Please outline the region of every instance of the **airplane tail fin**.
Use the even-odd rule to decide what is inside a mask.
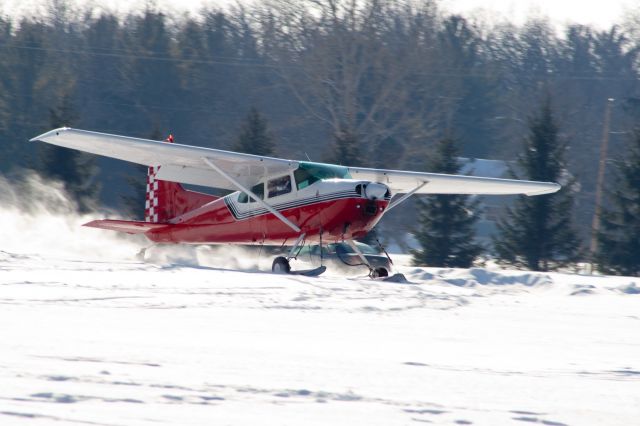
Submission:
[[[145,222],[154,223],[166,223],[171,219],[204,205],[219,198],[214,196],[184,189],[181,184],[173,182],[165,181],[156,179],[156,175],[162,166],[148,167],[146,192],[145,213]],[[173,137],[171,134],[165,142],[173,143]]]

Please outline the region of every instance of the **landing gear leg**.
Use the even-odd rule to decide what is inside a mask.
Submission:
[[[323,231],[321,227],[319,235],[319,239],[320,259],[320,267],[323,267],[323,263],[324,259],[323,252],[324,248],[323,247],[323,239],[322,241]]]
[[[388,277],[388,270],[382,267],[378,268],[373,268],[369,262],[357,246],[353,240],[350,239],[346,241],[349,245],[359,257],[364,264],[369,268],[369,278],[377,278]]]
[[[385,255],[389,261],[391,266],[393,267],[393,261],[386,250],[380,242],[378,238],[376,238],[376,242],[378,245],[380,249]],[[377,276],[386,277],[388,276],[388,271],[384,268],[380,268],[383,272],[384,273]]]
[[[145,257],[146,252],[146,248],[142,248],[135,256],[137,260],[143,262]]]
[[[369,276],[373,278],[377,277],[376,271],[371,265],[352,239],[345,240],[345,242],[351,247],[361,260],[363,264],[367,266],[369,270]]]
[[[143,262],[145,261],[145,258],[146,252],[151,246],[149,247],[143,247],[135,256],[138,261]]]
[[[303,233],[299,235],[299,236],[290,250],[287,257],[287,261],[293,258],[296,258],[297,254],[296,252],[303,241],[306,234]]]
[[[289,252],[287,257],[280,256],[275,259],[272,266],[272,272],[282,274],[291,274],[309,276],[317,276],[325,272],[326,268],[325,266],[321,266],[318,268],[308,270],[296,271],[291,270],[289,261],[297,256],[304,241],[305,234],[301,234],[298,238]]]

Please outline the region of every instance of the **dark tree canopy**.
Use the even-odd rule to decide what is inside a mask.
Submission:
[[[601,230],[598,235],[598,246],[595,260],[600,271],[609,274],[640,276],[640,129],[636,129],[625,153],[624,158],[617,162],[615,183],[608,195],[611,208],[605,208],[601,216]]]
[[[179,135],[181,143],[230,150],[237,141],[238,129],[252,106],[268,116],[274,150],[294,159],[324,159],[344,164],[411,170],[424,169],[423,158],[450,129],[455,129],[461,156],[512,161],[518,155],[527,120],[546,92],[553,94],[564,132],[570,136],[570,172],[579,172],[579,192],[575,194],[576,225],[584,232],[590,227],[594,206],[595,173],[583,173],[596,168],[606,99],[612,97],[621,108],[612,108],[612,129],[625,131],[640,118],[640,21],[630,19],[622,25],[604,29],[575,25],[559,28],[544,19],[531,19],[521,26],[507,23],[488,24],[445,12],[432,0],[412,2],[324,0],[281,0],[221,9],[207,5],[194,16],[167,14],[151,0],[143,9],[124,15],[67,0],[51,0],[39,15],[0,17],[0,173],[7,176],[39,164],[40,144],[25,141],[50,129],[50,108],[58,109],[65,95],[75,108],[77,128],[145,138],[155,125]],[[128,163],[99,158],[96,180],[110,187],[100,193],[100,203],[119,209],[122,195],[130,189],[126,177],[134,172]],[[398,210],[384,218],[381,229],[404,235],[417,220],[412,209]],[[622,138],[611,135],[611,154],[621,152]]]
[[[461,195],[430,195],[426,201],[419,201],[419,228],[415,235],[422,249],[413,251],[413,261],[414,265],[444,267],[470,267],[482,251],[482,247],[475,242],[475,234],[474,225],[478,218],[476,213],[477,203],[469,201],[469,197]],[[453,139],[446,138],[437,143],[434,155],[429,158],[427,165],[428,171],[437,173],[456,174],[460,172],[461,166],[458,160],[458,152]]]
[[[42,144],[39,147],[40,160],[38,170],[45,177],[60,181],[64,184],[65,189],[77,203],[80,211],[87,211],[96,205],[100,185],[95,178],[97,171],[94,156],[75,150]],[[50,128],[57,128],[74,124],[79,118],[69,96],[65,94],[56,108],[50,109]]]
[[[232,149],[243,153],[266,156],[270,156],[274,154],[274,141],[269,133],[266,119],[261,115],[255,107],[252,107],[241,126],[240,132]]]
[[[499,260],[503,263],[538,271],[545,271],[576,262],[580,252],[580,242],[574,229],[572,221],[573,199],[571,194],[573,181],[569,180],[558,193],[531,197],[519,196],[513,207],[508,207],[505,216],[498,223],[498,233],[494,240],[494,246]],[[525,140],[523,153],[518,160],[518,171],[513,173],[516,178],[549,182],[561,182],[566,169],[565,154],[566,144],[559,139],[557,126],[552,114],[550,100],[546,99],[536,116],[530,118],[529,135]]]

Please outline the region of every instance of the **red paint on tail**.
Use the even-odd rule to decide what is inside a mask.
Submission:
[[[157,173],[161,166],[149,167],[147,177],[147,183],[145,209],[145,221],[152,223],[165,223],[174,218],[206,204],[219,198],[214,196],[184,189],[179,183],[160,180],[156,179]],[[173,135],[169,135],[166,142],[173,143]]]

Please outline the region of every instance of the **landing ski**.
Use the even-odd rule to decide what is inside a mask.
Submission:
[[[294,271],[293,270],[288,273],[291,275],[301,275],[311,277],[319,276],[320,275],[326,271],[326,266],[320,266],[320,267],[313,269],[306,270]]]

